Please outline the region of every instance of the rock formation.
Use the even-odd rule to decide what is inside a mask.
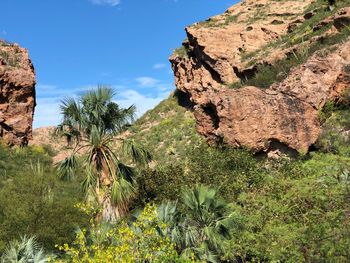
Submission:
[[[307,152],[316,141],[321,131],[319,119],[319,112],[327,101],[337,101],[345,90],[350,87],[350,41],[346,41],[344,29],[350,22],[350,8],[341,8],[327,12],[324,6],[317,6],[315,1],[281,1],[247,0],[230,8],[223,14],[186,28],[187,38],[180,49],[176,50],[170,59],[174,71],[176,88],[186,94],[194,105],[194,110],[198,132],[203,135],[212,143],[226,143],[236,147],[246,147],[255,152],[269,152],[285,150],[295,152]],[[288,75],[275,82],[266,89],[245,85],[258,74],[261,66],[274,66],[280,60],[286,63],[304,51],[308,52],[303,57],[304,61],[291,69]],[[234,83],[240,83],[241,88],[229,88]]]
[[[35,103],[35,74],[33,66],[29,58],[27,50],[20,47],[16,44],[9,44],[3,41],[0,41],[0,139],[10,146],[17,145],[26,145],[31,137],[32,135],[32,126]]]

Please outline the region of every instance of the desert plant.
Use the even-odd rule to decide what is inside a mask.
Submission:
[[[187,189],[183,191],[181,199],[178,204],[173,202],[162,203],[158,209],[158,218],[167,226],[161,231],[161,235],[169,237],[171,241],[175,243],[178,251],[182,254],[184,258],[189,258],[194,255],[199,261],[208,262],[218,262],[223,252],[223,247],[224,241],[228,240],[230,236],[230,230],[235,224],[235,220],[233,216],[233,210],[230,204],[226,202],[218,196],[218,192],[214,189],[203,185],[198,185],[191,189]]]
[[[54,256],[46,254],[37,242],[35,237],[29,237],[23,236],[20,241],[13,241],[9,244],[1,258],[1,263],[44,263],[49,262],[50,258],[54,258]]]
[[[78,151],[86,151],[87,155],[84,164],[88,170],[86,178],[83,185],[86,192],[91,193],[90,189],[94,189],[94,193],[99,204],[102,208],[102,219],[108,221],[115,221],[124,215],[128,210],[128,205],[135,192],[134,181],[134,169],[122,163],[112,149],[111,146],[114,141],[115,136],[121,133],[133,120],[136,107],[132,106],[126,109],[121,108],[113,100],[115,93],[111,88],[104,86],[99,86],[96,90],[92,90],[83,95],[78,99],[68,98],[62,101],[61,106],[61,111],[63,116],[63,120],[59,127],[60,131],[70,131],[67,133],[63,133],[63,137],[69,135],[69,141],[74,140],[75,145],[71,154],[59,164],[58,170],[62,178],[69,178],[73,176],[78,166],[76,158]],[[151,155],[139,145],[132,140],[127,140],[121,139],[124,153],[131,157],[132,161],[137,164],[144,165],[151,160]]]
[[[229,229],[233,226],[234,222],[231,216],[232,210],[230,209],[230,205],[220,198],[216,190],[200,184],[193,189],[188,189],[183,192],[182,201],[185,207],[185,216],[182,225],[183,236],[182,237],[183,253],[189,255],[193,253],[201,260],[208,262],[216,262],[222,250],[223,241],[229,237]]]

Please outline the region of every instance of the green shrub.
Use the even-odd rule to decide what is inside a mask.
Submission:
[[[27,235],[31,236],[35,235],[40,243],[49,251],[54,249],[54,245],[58,243],[71,242],[74,238],[74,229],[79,226],[84,226],[88,222],[88,218],[73,206],[84,197],[80,194],[80,181],[75,181],[68,184],[59,181],[53,170],[51,159],[47,153],[40,147],[8,149],[0,146],[0,255],[8,242],[18,239],[21,236]]]
[[[186,46],[182,46],[180,47],[175,49],[174,52],[176,55],[182,58],[187,58],[188,56],[188,48],[184,47]]]

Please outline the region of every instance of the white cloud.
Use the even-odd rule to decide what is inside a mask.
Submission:
[[[136,81],[140,86],[145,87],[153,87],[161,82],[160,81],[160,80],[150,77],[138,77],[140,78],[136,78]]]
[[[34,128],[49,126],[56,125],[60,122],[59,107],[59,99],[53,98],[38,98],[37,101],[37,105],[35,109],[34,120],[34,125],[33,123]]]
[[[90,2],[92,2],[94,4],[99,5],[103,5],[116,6],[120,4],[121,0],[90,0]]]
[[[160,93],[154,96],[147,96],[140,93],[135,90],[130,89],[122,92],[118,94],[118,97],[116,101],[119,105],[125,108],[131,106],[131,105],[135,105],[137,110],[137,117],[141,117],[145,112],[153,108],[157,105],[168,96],[170,92],[168,92]]]
[[[61,119],[59,107],[61,99],[78,95],[89,89],[96,88],[92,85],[79,87],[72,89],[66,89],[53,85],[40,84],[36,86],[37,96],[37,104],[34,117],[34,128],[56,125],[61,121]],[[138,91],[125,86],[115,85],[111,86],[117,91],[116,101],[120,106],[125,108],[135,104],[137,111],[137,117],[141,117],[145,112],[155,107],[162,100],[169,96],[170,92],[173,88],[172,85],[165,84],[158,80],[151,78],[143,77],[142,81],[140,80],[139,84],[149,85],[153,84],[152,94],[148,95],[142,94]]]
[[[153,68],[159,70],[159,69],[163,69],[166,68],[167,65],[163,63],[158,63],[154,65],[153,64]]]

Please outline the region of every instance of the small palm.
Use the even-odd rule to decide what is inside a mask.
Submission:
[[[184,213],[180,213],[177,209],[178,205],[172,202],[164,203],[158,208],[158,214],[161,221],[168,227],[160,233],[166,235],[176,244],[178,249],[185,257],[190,258],[194,253],[200,261],[209,262],[218,262],[217,255],[223,250],[223,243],[229,236],[229,230],[236,223],[231,215],[233,210],[230,205],[219,198],[216,190],[202,185],[198,185],[193,189],[188,189],[183,192],[182,198],[180,204],[183,204]]]
[[[1,263],[44,263],[49,262],[49,257],[53,258],[53,256],[46,255],[43,250],[36,241],[35,237],[28,238],[25,236],[21,238],[21,241],[15,241],[11,242],[5,251],[1,259]]]

